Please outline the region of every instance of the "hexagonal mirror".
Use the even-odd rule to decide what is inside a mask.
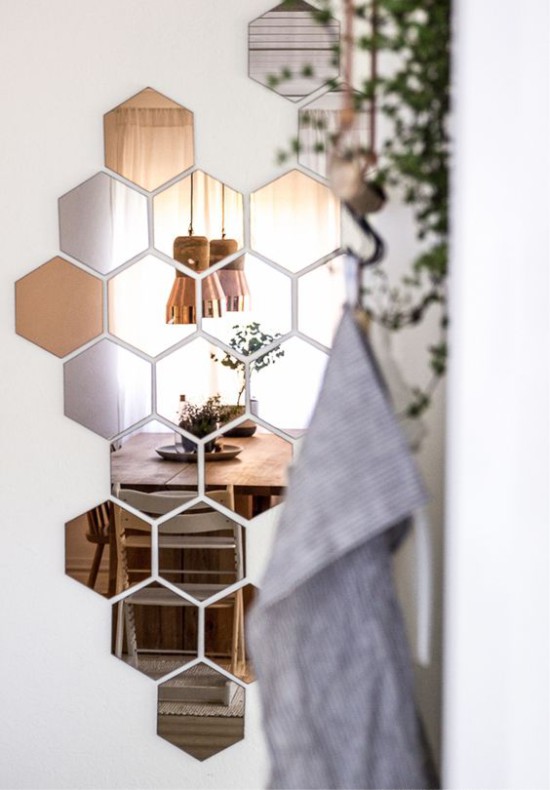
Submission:
[[[148,255],[111,278],[108,283],[109,323],[109,333],[153,357],[161,353],[196,331],[196,325],[169,322],[167,314],[167,302],[176,277],[176,269],[153,255]]]
[[[298,137],[299,147],[298,160],[301,164],[324,178],[328,178],[328,164],[335,134],[339,128],[341,113],[347,104],[346,85],[340,85],[335,89],[329,91],[301,108],[298,115]],[[370,143],[370,113],[362,107],[364,98],[358,91],[353,91],[351,97],[355,110],[352,127],[346,131],[345,142],[357,149],[368,150]]]
[[[279,503],[284,493],[287,483],[287,470],[292,458],[292,444],[264,427],[253,419],[245,419],[223,432],[216,441],[218,451],[205,455],[205,476],[206,494],[221,488],[231,488],[234,503],[227,506],[244,518],[251,519]]]
[[[147,202],[145,196],[105,173],[98,173],[63,196],[59,200],[60,247],[62,251],[102,274],[107,274],[146,250],[149,243],[147,209]]]
[[[341,318],[343,307],[346,301],[346,294],[344,270],[345,264],[345,256],[338,256],[300,276],[298,280],[298,328],[301,332],[326,346],[331,347],[334,334]]]
[[[235,369],[223,363],[226,353],[221,348],[201,338],[190,341],[180,348],[158,361],[156,368],[157,398],[157,410],[160,415],[194,436],[201,439],[216,430],[219,424],[227,422],[234,417],[225,407],[239,402],[244,362]]]
[[[192,442],[187,455],[182,456],[181,435],[159,421],[151,420],[115,442],[110,455],[112,492],[114,496],[154,519],[182,507],[184,503],[197,496],[198,474],[196,445]],[[161,493],[175,498],[162,503],[150,495]]]
[[[291,309],[291,282],[289,277],[252,255],[247,254],[218,270],[217,274],[226,297],[226,311],[222,316],[203,322],[204,331],[234,348],[242,348],[243,352],[248,350],[247,345],[239,341],[239,332],[246,328],[251,331],[251,324],[257,324],[259,332],[255,337],[260,338],[260,333],[273,336],[290,332],[292,322]],[[205,278],[205,284],[212,280],[210,276]],[[237,265],[242,268],[235,269]]]
[[[253,393],[258,402],[257,413],[262,419],[292,436],[299,436],[305,431],[312,415],[322,383],[328,355],[301,339],[291,338],[280,345],[284,355],[278,362],[276,367],[269,368],[254,382]]]
[[[113,605],[112,615],[113,619],[112,654],[135,669],[155,679],[160,678],[191,661],[197,655],[198,633],[198,609],[194,603],[160,583],[154,582],[128,595]],[[126,562],[123,549],[119,562],[123,568]]]
[[[128,561],[126,572],[127,587],[131,587],[151,575],[151,527],[147,522],[111,501],[106,501],[65,523],[65,571],[67,575],[105,597],[111,597],[123,590],[118,559],[120,552],[119,540],[123,535]]]
[[[210,265],[211,259],[215,262],[235,253],[242,248],[244,241],[244,219],[242,195],[227,185],[200,170],[197,170],[156,195],[154,199],[154,242],[156,249],[197,271],[203,271]]]
[[[158,686],[157,731],[158,735],[195,758],[202,761],[238,742],[244,738],[245,697],[245,689],[234,681],[202,662],[193,666]]]
[[[255,677],[251,659],[246,642],[246,617],[254,601],[258,589],[251,584],[247,584],[233,592],[228,598],[223,598],[205,608],[205,656],[225,670],[244,682],[249,683],[254,681]],[[225,604],[229,600],[234,600],[234,609],[230,610]]]
[[[340,34],[339,22],[332,18],[327,22],[320,22],[316,16],[318,9],[303,0],[288,0],[273,8],[249,24],[249,77],[292,101],[297,101],[339,75],[339,60],[337,50]]]
[[[63,357],[101,334],[103,327],[102,281],[60,257],[55,257],[16,282],[16,333],[58,356]]]
[[[158,571],[160,576],[199,601],[207,600],[245,577],[245,556],[243,532],[241,525],[203,500],[189,507],[170,519],[161,523],[158,528]],[[208,491],[208,498],[230,509],[234,508],[234,494],[231,486],[225,486],[215,491]],[[234,598],[224,598],[224,603],[215,604],[219,608],[234,609],[235,603]]]
[[[293,170],[254,192],[251,197],[251,244],[254,250],[292,272],[297,272],[340,247],[340,204],[328,187],[298,171]]]
[[[111,438],[148,416],[151,412],[151,364],[110,340],[101,340],[64,364],[64,393],[65,415],[105,438]],[[127,396],[131,390],[132,396],[131,402]]]
[[[194,136],[193,113],[152,88],[146,88],[104,115],[105,166],[148,191],[152,191],[194,165]]]

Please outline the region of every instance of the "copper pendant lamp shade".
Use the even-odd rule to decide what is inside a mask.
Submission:
[[[241,257],[229,263],[217,272],[225,297],[226,310],[230,312],[250,310],[250,293],[244,269],[245,257]],[[223,238],[210,242],[210,265],[213,266],[224,258],[237,252],[238,244],[236,240]]]
[[[194,278],[177,270],[175,280],[166,307],[166,322],[174,324],[197,324],[196,293],[197,282]],[[209,262],[209,243],[207,237],[190,235],[177,237],[174,242],[173,255],[174,259],[198,272],[207,270]],[[225,297],[218,278],[215,274],[202,281],[202,297],[203,317],[219,317],[222,313]]]

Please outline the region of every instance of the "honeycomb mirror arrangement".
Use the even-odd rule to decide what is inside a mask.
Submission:
[[[339,204],[321,178],[296,168],[248,194],[204,171],[195,160],[193,112],[148,87],[104,115],[105,168],[59,198],[60,253],[16,282],[16,330],[20,335],[63,360],[65,415],[105,439],[112,486],[98,506],[69,518],[65,526],[65,569],[68,576],[112,603],[112,656],[158,686],[158,734],[196,759],[204,759],[243,739],[246,687],[255,679],[246,644],[246,615],[256,592],[247,575],[247,531],[255,518],[282,501],[294,445],[309,423],[344,298]]]

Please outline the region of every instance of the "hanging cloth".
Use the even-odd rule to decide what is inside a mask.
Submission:
[[[271,788],[378,788],[429,788],[413,695],[412,669],[404,627],[393,583],[391,555],[408,529],[411,514],[424,504],[426,495],[408,448],[386,396],[368,342],[348,306],[337,332],[319,400],[295,466],[291,469],[287,498],[257,603],[249,619],[248,637],[262,695],[264,723],[272,761]]]

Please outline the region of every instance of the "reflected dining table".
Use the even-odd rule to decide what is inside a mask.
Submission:
[[[233,485],[236,511],[245,517],[249,518],[269,508],[285,492],[287,468],[292,458],[292,444],[276,435],[259,431],[251,437],[222,437],[221,445],[242,448],[237,457],[205,461],[205,490]],[[198,482],[198,472],[197,463],[179,459],[166,460],[157,453],[157,448],[170,446],[173,441],[173,434],[141,432],[131,435],[118,449],[111,453],[111,485],[150,491],[162,489],[196,489]]]

